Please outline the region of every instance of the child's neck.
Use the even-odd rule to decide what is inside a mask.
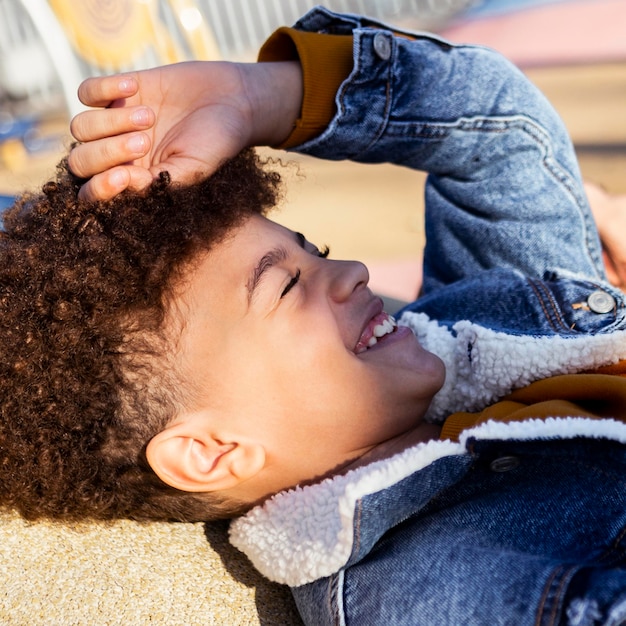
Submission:
[[[342,469],[341,473],[369,464],[375,461],[391,457],[415,445],[438,439],[442,430],[440,425],[422,422],[414,429],[379,444],[364,455],[352,461]]]

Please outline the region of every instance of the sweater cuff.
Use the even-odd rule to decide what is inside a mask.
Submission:
[[[321,134],[326,128],[336,113],[335,96],[340,86],[353,69],[353,35],[332,35],[306,32],[284,27],[274,32],[263,45],[258,56],[258,62],[269,62],[299,60],[303,70],[303,99],[301,115],[287,139],[275,148],[288,149],[301,144]]]

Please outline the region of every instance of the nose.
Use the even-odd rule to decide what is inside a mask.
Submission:
[[[356,261],[350,261],[328,260],[328,266],[329,278],[328,293],[330,298],[337,302],[342,302],[346,300],[356,291],[360,288],[366,288],[369,281],[369,273],[367,268],[363,263]]]

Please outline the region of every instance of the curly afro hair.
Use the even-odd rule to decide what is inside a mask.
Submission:
[[[15,508],[26,518],[175,520],[190,521],[233,516],[240,504],[209,500],[205,495],[186,494],[164,485],[151,470],[144,456],[147,442],[164,428],[185,402],[182,384],[167,357],[168,339],[164,324],[173,289],[200,252],[207,251],[252,214],[264,214],[276,204],[281,176],[265,167],[250,149],[222,166],[211,178],[186,187],[173,186],[165,173],[144,193],[125,192],[110,202],[89,202],[77,199],[81,182],[70,174],[65,160],[59,165],[56,180],[44,184],[41,193],[24,195],[4,214],[4,230],[0,236],[0,505]]]

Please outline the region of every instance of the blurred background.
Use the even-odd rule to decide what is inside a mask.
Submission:
[[[366,14],[402,28],[434,31],[453,41],[483,44],[495,48],[516,63],[549,97],[563,118],[573,138],[585,177],[616,193],[626,193],[626,0],[328,0],[324,3],[305,0],[0,0],[0,206],[24,189],[36,187],[54,174],[54,166],[70,144],[68,121],[82,108],[75,95],[79,82],[87,77],[189,59],[222,59],[252,61],[260,44],[277,26],[291,24],[309,8],[320,3],[336,11]],[[314,243],[330,245],[333,257],[364,259],[371,271],[373,287],[380,292],[402,300],[412,299],[420,283],[420,259],[423,242],[423,175],[397,167],[328,163],[294,156],[301,168],[287,168],[287,198],[276,219],[305,233]]]

